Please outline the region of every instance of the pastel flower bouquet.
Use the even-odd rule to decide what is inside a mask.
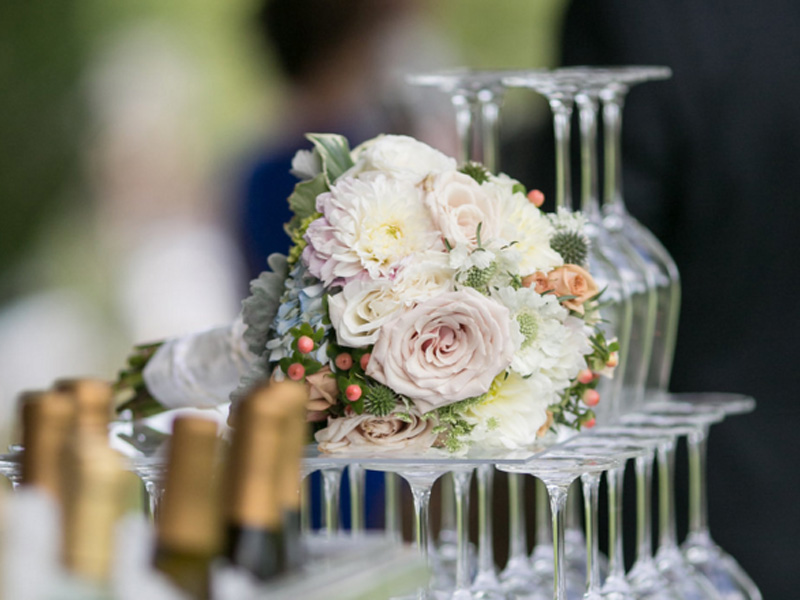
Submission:
[[[351,149],[345,137],[310,133],[313,150],[298,152],[292,170],[301,180],[288,200],[295,217],[285,226],[293,242],[288,256],[274,255],[268,260],[271,268],[251,283],[251,295],[243,304],[241,334],[247,368],[231,398],[234,405],[256,383],[269,378],[303,381],[309,386],[308,420],[314,423],[319,449],[325,452],[442,448],[455,452],[470,446],[512,449],[529,446],[556,424],[576,428],[593,426],[597,378],[611,373],[618,348],[601,330],[599,290],[587,269],[588,241],[583,233],[584,217],[574,212],[543,213],[540,192],[527,193],[519,182],[474,163],[464,165],[411,137],[384,135]]]

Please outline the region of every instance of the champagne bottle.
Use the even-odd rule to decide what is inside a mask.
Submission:
[[[123,470],[121,458],[107,445],[107,440],[96,435],[82,435],[73,440],[63,462],[65,479],[64,494],[64,532],[62,552],[63,565],[75,580],[69,587],[82,591],[84,598],[103,598],[110,597],[108,590],[113,552],[115,524],[121,512],[122,496],[121,477]],[[69,597],[78,597],[75,592]]]
[[[287,570],[298,569],[304,560],[300,537],[301,529],[300,525],[302,509],[300,490],[301,484],[300,470],[304,447],[308,436],[308,427],[306,419],[308,394],[306,386],[290,382],[280,382],[272,385],[273,402],[277,402],[286,412],[285,438],[279,474],[279,490],[283,516],[283,533]]]
[[[215,422],[195,417],[183,417],[175,420],[168,459],[165,493],[157,526],[157,544],[153,562],[155,567],[169,577],[175,585],[190,595],[193,600],[208,600],[210,592],[210,564],[220,550],[221,542],[215,464],[218,449],[217,426]]]
[[[26,392],[22,397],[22,412],[24,453],[22,459],[23,484],[33,486],[42,490],[59,504],[62,498],[61,460],[70,431],[74,414],[74,408],[68,397],[58,392],[48,391],[46,392]]]
[[[235,432],[233,437],[228,467],[229,475],[226,526],[227,537],[225,555],[233,564],[248,570],[260,580],[268,580],[283,572],[286,568],[285,553],[282,531],[282,510],[280,488],[280,463],[283,457],[287,415],[286,408],[277,402],[273,386],[258,389],[248,398],[241,403],[234,417]]]
[[[55,382],[54,389],[70,397],[75,407],[75,414],[73,431],[75,435],[89,433],[107,436],[109,423],[113,406],[113,393],[110,383],[97,379],[86,378],[82,379],[60,379]]]

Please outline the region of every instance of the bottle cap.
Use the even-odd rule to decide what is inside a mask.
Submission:
[[[221,537],[218,510],[219,506],[217,489],[216,464],[219,445],[216,422],[197,417],[180,417],[175,420],[168,458],[165,492],[157,524],[159,546],[175,550],[190,551],[207,555],[216,553],[221,543]]]
[[[60,379],[55,382],[54,389],[71,397],[75,405],[75,432],[81,432],[90,431],[107,435],[108,427],[113,408],[113,393],[111,385],[107,382],[97,379],[84,378],[80,379]]]
[[[62,494],[61,460],[74,415],[74,406],[66,395],[52,391],[26,392],[21,396],[24,452],[22,461],[23,483],[38,487],[51,495],[56,501],[60,501]]]
[[[107,446],[106,440],[95,435],[85,435],[74,439],[65,458],[64,531],[63,558],[66,568],[79,577],[99,584],[108,580],[113,552],[115,525],[121,511],[122,495],[121,477],[123,470],[120,456]]]

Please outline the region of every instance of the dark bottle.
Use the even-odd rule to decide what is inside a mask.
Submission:
[[[282,477],[282,462],[286,460],[288,426],[290,422],[290,407],[279,400],[286,395],[287,385],[297,386],[301,384],[275,384],[255,390],[238,408],[233,420],[235,429],[228,465],[230,477],[227,490],[226,515],[227,542],[225,554],[232,563],[246,569],[262,581],[272,579],[286,570],[286,552],[282,526],[283,498],[289,495],[281,489],[287,480]]]
[[[168,459],[165,493],[157,525],[157,543],[153,561],[155,567],[169,577],[176,586],[190,595],[193,600],[208,600],[210,593],[210,565],[220,552],[221,538],[216,470],[215,468],[218,451],[217,423],[196,417],[182,417],[175,420]]]

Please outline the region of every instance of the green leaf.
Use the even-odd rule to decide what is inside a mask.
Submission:
[[[343,136],[334,134],[321,134],[311,133],[306,135],[306,138],[313,143],[322,160],[323,172],[330,186],[337,178],[354,165],[350,152],[349,143],[347,139]]]
[[[512,194],[520,193],[525,194],[527,194],[527,191],[525,187],[522,183],[517,182],[513,185],[512,190]]]
[[[291,221],[298,224],[304,219],[316,213],[316,199],[318,195],[328,190],[328,185],[325,178],[325,175],[321,173],[313,179],[307,181],[299,182],[295,187],[293,193],[289,196],[288,201],[290,208],[295,216]]]

